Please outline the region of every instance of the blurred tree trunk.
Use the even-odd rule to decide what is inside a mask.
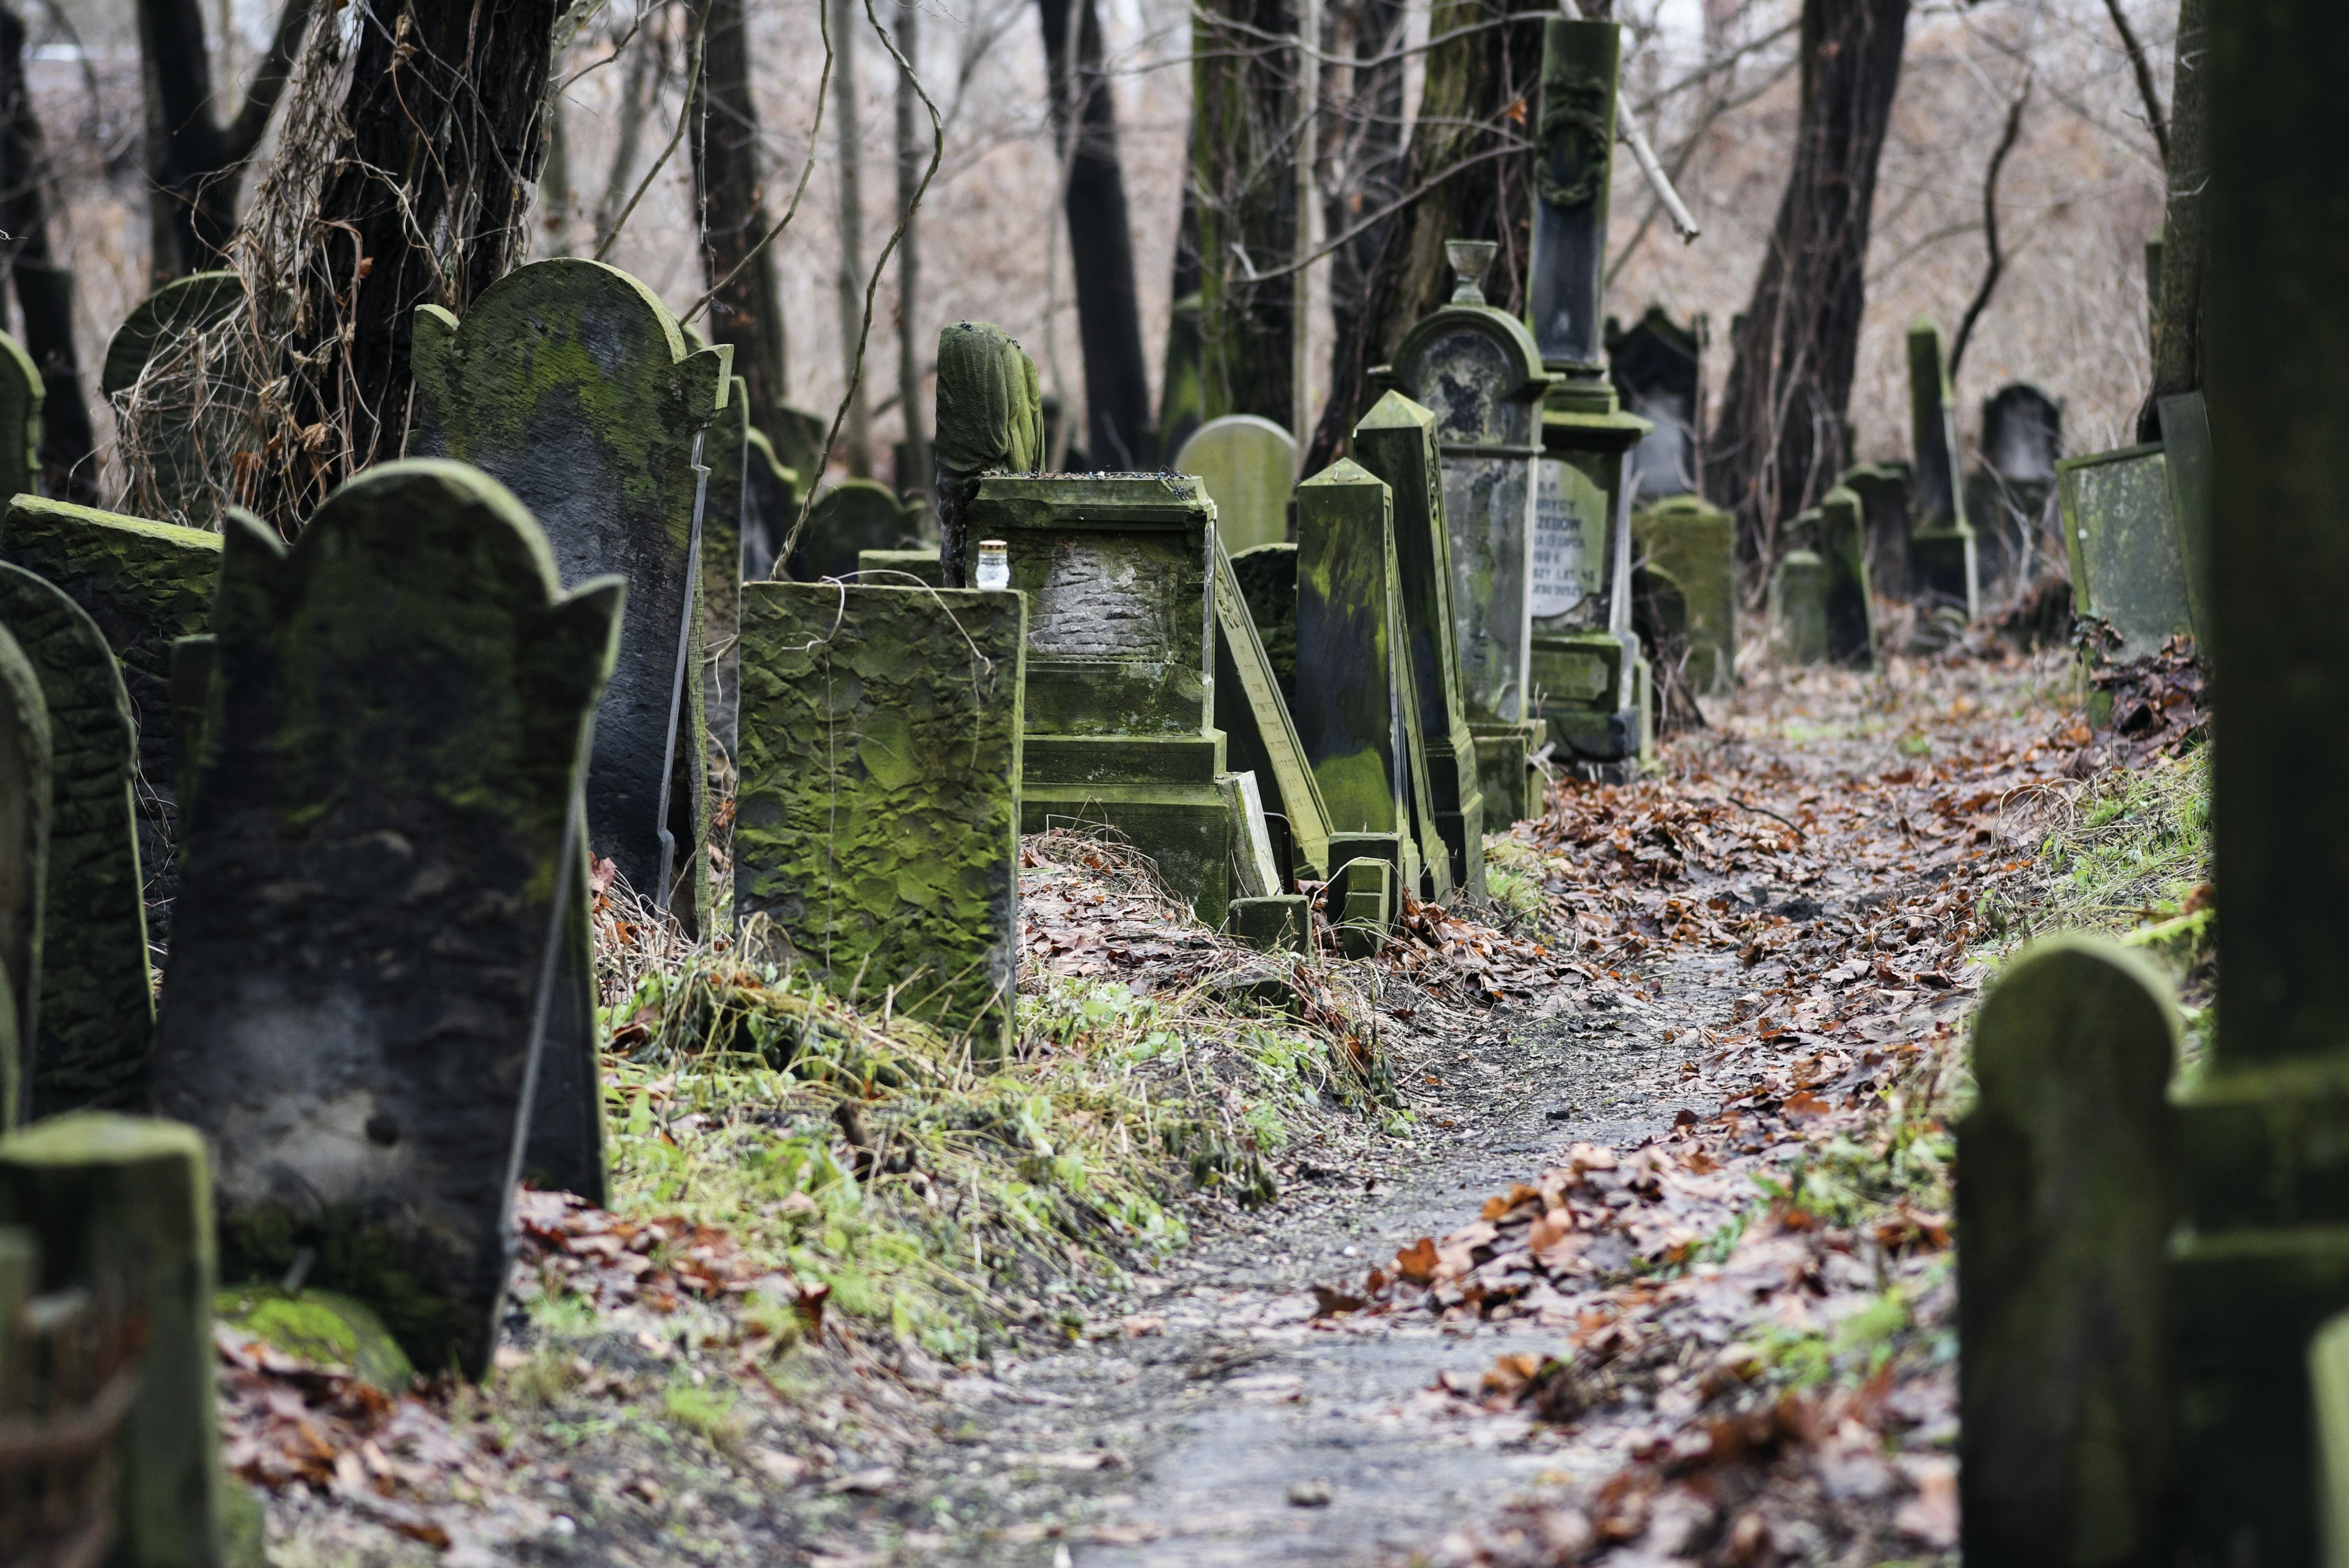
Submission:
[[[2160,440],[2157,402],[2161,399],[2201,387],[2202,283],[2206,248],[2203,216],[2209,170],[2205,143],[2207,60],[2206,0],[2181,0],[2178,23],[2175,73],[2168,130],[2168,200],[2163,236],[2159,293],[2154,307],[2152,382],[2137,423],[2141,442]]]
[[[709,341],[733,345],[733,373],[747,384],[750,422],[762,431],[773,432],[785,395],[787,347],[772,249],[761,244],[771,222],[765,208],[745,0],[709,0],[701,78],[696,85],[695,133],[688,137],[702,229],[702,257],[706,286],[716,290],[709,316]]]
[[[539,218],[546,233],[545,254],[551,257],[567,257],[573,254],[572,226],[575,195],[571,175],[565,119],[560,93],[551,96],[548,107],[547,153],[540,184]]]
[[[311,14],[311,0],[284,0],[270,48],[260,63],[233,119],[224,126],[214,120],[210,62],[200,0],[137,0],[147,111],[147,157],[154,216],[150,274],[155,285],[184,274],[222,267],[236,227],[239,192],[244,168],[258,146],[290,75],[294,57]]]
[[[24,67],[26,28],[15,12],[0,7],[0,251],[13,281],[23,318],[24,347],[41,374],[45,392],[38,452],[43,489],[49,496],[96,504],[92,424],[79,382],[74,338],[73,276],[51,259],[47,223],[47,194],[50,174],[42,129],[34,112]]]
[[[1198,255],[1199,234],[1195,194],[1186,151],[1170,290],[1171,306],[1164,360],[1156,437],[1162,463],[1172,465],[1185,442],[1202,422],[1201,352],[1199,324],[1200,268]]]
[[[840,324],[843,378],[849,397],[843,427],[844,460],[851,476],[869,479],[873,471],[868,401],[859,369],[865,281],[863,259],[862,140],[855,54],[858,31],[864,24],[862,7],[854,0],[836,0],[833,23],[834,111],[839,202],[839,259],[835,285]],[[819,483],[822,475],[803,476],[802,484]]]
[[[899,299],[899,399],[905,429],[904,459],[895,478],[899,493],[927,494],[936,488],[931,447],[923,417],[920,314],[919,214],[916,209],[926,165],[920,137],[921,104],[913,73],[900,70],[895,102],[898,202],[903,224],[898,254]],[[918,0],[900,0],[896,26],[896,52],[918,70]]]
[[[1717,423],[1706,452],[1705,491],[1739,518],[1741,556],[1751,561],[1772,558],[1778,523],[1815,503],[1835,483],[1847,458],[1847,411],[1865,298],[1864,270],[1878,167],[1899,78],[1909,0],[1805,0],[1801,19],[1802,83],[1793,165],[1751,303],[1732,328],[1733,358]]]
[[[1557,11],[1544,0],[1433,0],[1430,38],[1444,39],[1427,53],[1424,87],[1406,161],[1402,190],[1422,190],[1388,223],[1360,306],[1363,329],[1350,361],[1335,367],[1331,393],[1314,439],[1314,452],[1335,454],[1369,404],[1369,370],[1386,361],[1406,331],[1451,293],[1444,242],[1462,238],[1496,241],[1501,248],[1485,283],[1490,304],[1521,312],[1530,240],[1533,163],[1526,127],[1539,79],[1542,22]]]
[[[1323,230],[1333,239],[1394,201],[1403,189],[1404,26],[1406,9],[1402,0],[1353,0],[1330,14],[1351,33],[1353,59],[1344,100],[1333,110],[1336,126],[1325,158],[1334,189],[1325,200]],[[1369,365],[1367,300],[1372,277],[1395,219],[1376,221],[1332,251],[1330,290],[1334,332],[1330,374],[1332,388],[1360,388]],[[1341,455],[1354,410],[1350,400],[1331,397],[1316,429],[1303,472],[1317,472]]]
[[[527,253],[525,204],[543,156],[553,33],[565,0],[385,0],[363,16],[335,146],[321,174],[315,244],[299,260],[287,431],[272,439],[257,496],[264,515],[289,535],[329,491],[357,469],[398,456],[405,441],[411,384],[409,352],[412,317],[418,305],[434,303],[459,314]]]
[[[622,80],[620,102],[616,110],[614,151],[595,217],[595,255],[601,257],[609,248],[625,206],[630,197],[644,125],[666,74],[667,54],[663,39],[655,26],[657,12],[648,14],[637,29]]]
[[[1130,218],[1119,150],[1116,116],[1095,0],[1039,0],[1048,71],[1048,92],[1056,143],[1069,170],[1064,199],[1086,388],[1090,454],[1096,462],[1134,472],[1155,468],[1157,460],[1146,366],[1143,351]],[[1071,20],[1077,25],[1076,57],[1070,61]]]
[[[1290,0],[1201,0],[1193,11],[1193,110],[1191,174],[1197,215],[1203,420],[1237,413],[1256,414],[1287,429],[1292,418],[1292,285],[1286,272],[1251,282],[1250,273],[1280,267],[1291,259],[1299,214],[1293,170],[1295,125],[1288,39],[1298,24]]]

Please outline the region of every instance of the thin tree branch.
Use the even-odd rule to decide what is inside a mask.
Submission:
[[[693,46],[685,78],[687,88],[674,131],[663,151],[647,171],[626,204],[599,243],[592,259],[602,262],[650,186],[680,145],[691,117],[695,96],[690,86],[700,78],[709,7],[709,0],[704,0],[697,17]]]
[[[722,291],[726,290],[763,250],[785,231],[799,209],[821,147],[821,131],[835,56],[829,29],[829,7],[820,3],[816,7],[824,53],[816,90],[815,111],[808,140],[808,152],[787,207],[774,223],[746,251],[741,258],[681,316],[680,324],[691,324]]]
[[[270,48],[256,67],[237,116],[222,132],[222,148],[233,163],[241,163],[252,155],[264,133],[271,116],[291,78],[295,57],[313,11],[312,0],[284,0]]]
[[[1984,228],[1988,264],[1980,287],[1966,311],[1951,349],[1950,374],[1953,383],[1976,324],[1987,306],[2003,272],[2006,258],[1999,239],[1997,190],[2002,165],[2017,143],[2031,95],[2033,78],[2027,74],[2008,114],[2004,131],[1989,162],[1984,187]]]
[[[2125,15],[2119,0],[2106,0],[2106,5],[2128,57],[2150,128],[2165,167],[2170,162],[2170,140],[2168,128],[2155,80],[2148,55]]]

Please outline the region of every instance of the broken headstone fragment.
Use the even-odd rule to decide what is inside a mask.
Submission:
[[[555,1040],[567,923],[584,912],[579,821],[588,734],[621,631],[625,584],[603,576],[565,596],[547,539],[511,492],[475,469],[428,459],[367,469],[326,500],[290,550],[249,515],[231,512],[214,619],[215,665],[200,777],[187,827],[179,922],[166,967],[152,1074],[157,1107],[202,1131],[214,1158],[223,1255],[233,1276],[279,1277],[307,1253],[312,1282],[367,1301],[421,1368],[486,1371],[512,1251],[510,1200],[523,1165],[533,1085],[580,1039]]]

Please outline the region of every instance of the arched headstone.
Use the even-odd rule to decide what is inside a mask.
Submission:
[[[1624,410],[1653,425],[1633,449],[1630,462],[1635,505],[1695,493],[1699,486],[1701,337],[1697,329],[1679,324],[1661,304],[1651,306],[1629,331],[1619,330],[1610,321],[1608,340],[1609,376]]]
[[[802,535],[794,566],[807,581],[853,577],[864,550],[905,550],[917,545],[921,510],[905,505],[886,486],[871,480],[850,479],[838,483],[818,494]]]
[[[1216,503],[1218,535],[1230,553],[1288,538],[1288,504],[1296,483],[1297,442],[1284,428],[1260,416],[1236,413],[1207,421],[1190,435],[1173,463],[1173,471],[1199,478],[1209,498]]]
[[[626,583],[600,576],[564,595],[549,542],[510,491],[462,463],[409,460],[365,471],[326,500],[290,550],[249,514],[231,512],[214,625],[217,650],[201,774],[187,825],[178,925],[166,968],[152,1071],[157,1108],[202,1130],[213,1158],[223,1257],[232,1276],[280,1277],[306,1249],[312,1282],[357,1296],[376,1308],[418,1366],[486,1370],[512,1251],[510,1208],[561,977],[565,923],[579,911],[578,822],[588,732],[620,638]]]
[[[1678,587],[1686,613],[1686,674],[1692,691],[1701,695],[1722,694],[1735,685],[1736,571],[1733,517],[1693,494],[1671,497],[1634,516],[1634,541],[1640,554],[1651,567],[1667,573]]]
[[[217,521],[220,480],[230,472],[231,452],[248,410],[252,394],[225,371],[217,329],[243,308],[246,296],[242,277],[233,271],[208,271],[173,280],[134,306],[109,341],[99,378],[99,389],[116,410],[129,483],[125,505],[171,523],[210,529]]]

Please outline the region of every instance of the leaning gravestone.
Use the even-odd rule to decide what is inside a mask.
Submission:
[[[965,519],[972,537],[1005,541],[1012,588],[1028,594],[1030,608],[1020,795],[1022,832],[1100,823],[1121,834],[1154,864],[1165,885],[1207,925],[1222,925],[1229,896],[1229,814],[1215,780],[1227,770],[1225,735],[1213,725],[1215,510],[1191,478],[1165,476],[987,476],[978,480]]]
[[[1171,465],[1174,472],[1197,477],[1216,506],[1218,534],[1228,552],[1235,553],[1289,538],[1288,506],[1297,478],[1297,442],[1284,428],[1258,416],[1236,413],[1207,421],[1189,437]]]
[[[183,770],[175,755],[173,713],[173,644],[206,631],[221,555],[220,534],[155,523],[21,494],[11,503],[0,529],[0,559],[25,568],[54,585],[88,613],[118,659],[138,739],[139,849],[152,936],[169,940],[171,904],[177,888],[177,780]]]
[[[278,1277],[307,1252],[313,1282],[373,1305],[419,1367],[486,1370],[511,1252],[510,1209],[533,1083],[573,1041],[543,1040],[558,1003],[565,924],[578,915],[580,779],[594,713],[621,633],[625,583],[603,576],[564,596],[548,542],[510,491],[461,463],[409,460],[367,470],[323,504],[290,552],[249,515],[232,512],[215,617],[216,662],[201,775],[188,828],[178,930],[167,961],[153,1069],[157,1108],[202,1129],[214,1156],[224,1258],[233,1276]]]
[[[133,792],[137,766],[134,724],[116,659],[92,618],[54,586],[21,567],[0,562],[0,621],[27,659],[41,687],[51,740],[51,812],[45,883],[57,893],[45,899],[37,1017],[26,1050],[32,1066],[30,1112],[36,1117],[87,1107],[124,1109],[145,1102],[153,1008]]]
[[[905,505],[884,485],[872,480],[849,479],[818,494],[794,557],[794,568],[807,581],[851,577],[859,569],[858,557],[865,550],[896,551],[917,546],[921,510]]]
[[[2184,563],[2170,513],[2170,487],[2163,448],[2150,444],[2069,460],[2058,464],[2060,508],[2070,562],[2075,613],[2102,620],[2120,639],[2111,657],[2125,661],[2158,654],[2170,637],[2193,630]]]
[[[1430,808],[1449,856],[1452,884],[1481,898],[1485,893],[1484,838],[1485,806],[1473,733],[1466,719],[1458,665],[1449,533],[1444,510],[1440,456],[1433,411],[1390,390],[1354,428],[1355,461],[1388,485],[1392,497],[1403,635],[1432,793]]]
[[[629,585],[619,653],[595,728],[586,816],[595,856],[612,858],[629,888],[699,935],[710,910],[699,556],[706,537],[706,432],[724,405],[730,347],[689,353],[674,318],[636,278],[598,263],[559,257],[518,268],[484,290],[461,323],[439,306],[419,306],[414,326],[417,418],[409,455],[461,459],[511,488],[543,530],[566,584],[616,572]]]
[[[1631,455],[1635,504],[1644,506],[1667,498],[1694,493],[1699,483],[1701,317],[1692,328],[1677,323],[1661,305],[1652,305],[1629,332],[1608,323],[1607,346],[1610,379],[1625,411],[1649,421],[1654,428],[1640,440]]]
[[[766,583],[745,590],[743,748],[734,841],[736,921],[765,920],[744,934],[852,997],[969,1037],[980,1060],[1009,1059],[1017,952],[1020,746],[1027,609],[1018,593],[920,587]]]
[[[12,635],[0,628],[0,1131],[26,1119],[31,1085],[32,1049],[36,1038],[48,841],[52,824],[52,746],[49,720],[37,673]]]
[[[1047,455],[1039,375],[1033,360],[1002,329],[990,324],[961,322],[942,328],[938,343],[933,449],[944,576],[948,587],[967,587],[969,539],[966,518],[981,478],[989,475],[1034,473],[1041,470]]]
[[[1298,486],[1299,733],[1330,816],[1332,877],[1355,856],[1375,855],[1393,869],[1397,888],[1440,899],[1452,891],[1450,855],[1433,821],[1414,675],[1411,667],[1392,526],[1392,494],[1384,483],[1350,460],[1343,460]]]
[[[2176,1165],[2166,1093],[2179,1045],[2179,1022],[2166,982],[2141,957],[2106,940],[2073,936],[2035,943],[2005,970],[1983,1003],[1972,1034],[1978,1100],[1958,1127],[1957,1195],[1963,1550],[1968,1563],[2155,1563],[2172,1426],[2162,1273],[2174,1212]]]
[[[1736,571],[1733,517],[1695,495],[1678,495],[1664,501],[1633,517],[1633,538],[1640,554],[1650,567],[1668,575],[1681,593],[1686,614],[1687,660],[1685,671],[1692,691],[1702,695],[1724,694],[1735,686]]]
[[[1298,865],[1317,879],[1326,875],[1330,830],[1327,808],[1294,724],[1292,711],[1264,648],[1236,570],[1218,538],[1216,552],[1215,723],[1226,739],[1227,777],[1248,775],[1260,815],[1268,793],[1283,827],[1283,884]],[[1240,896],[1259,897],[1280,894],[1277,886],[1269,895],[1248,891]]]
[[[136,1323],[143,1334],[134,1393],[114,1446],[116,1538],[104,1562],[118,1568],[225,1568],[222,1537],[226,1502],[214,1388],[212,1306],[214,1284],[213,1217],[202,1142],[194,1130],[171,1122],[98,1113],[57,1117],[0,1139],[0,1226],[18,1226],[36,1237],[44,1292],[85,1291],[100,1321]]]
[[[227,363],[233,345],[221,329],[242,311],[246,296],[243,279],[232,270],[192,274],[169,283],[135,306],[109,343],[98,387],[116,414],[129,485],[123,504],[172,523],[209,529],[216,524],[223,485],[233,472],[235,449],[248,429],[253,395]]]

